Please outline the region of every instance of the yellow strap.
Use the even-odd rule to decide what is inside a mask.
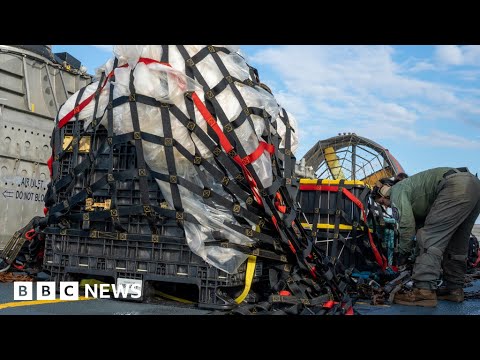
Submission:
[[[167,294],[157,290],[155,292],[156,296],[157,295],[164,298],[182,303],[189,304],[195,304],[195,302],[177,297],[172,295]]]
[[[247,262],[247,266],[245,280],[245,286],[243,292],[235,300],[236,303],[239,304],[245,299],[249,292],[251,287],[252,281],[254,276],[256,260],[256,256],[251,255],[250,257],[249,255]]]
[[[317,229],[334,229],[335,227],[335,225],[331,224],[320,223],[318,224],[317,225]],[[352,230],[353,228],[351,225],[339,224],[339,230]],[[302,223],[302,227],[305,229],[310,229],[312,228],[312,224],[304,223]],[[363,227],[361,226],[358,227],[363,230]]]
[[[245,278],[245,286],[243,291],[235,300],[236,303],[239,304],[244,300],[249,293],[254,275],[256,262],[256,256],[250,255],[247,260],[247,266]],[[179,298],[168,294],[166,294],[157,290],[155,294],[164,298],[184,303],[190,304],[194,304],[194,302],[184,299]]]
[[[303,178],[301,179],[300,180],[300,184],[303,185],[339,185],[340,179],[335,180],[333,179],[309,179]],[[358,180],[345,180],[343,185],[348,185],[365,186],[365,182]]]
[[[76,300],[65,300],[56,299],[52,300],[43,300],[21,301],[17,301],[6,303],[4,303],[0,304],[0,310],[8,308],[29,306],[40,305],[57,303],[66,302],[73,302]],[[96,298],[88,298],[80,296],[78,300],[93,300]]]
[[[334,229],[336,225],[330,224],[319,223],[318,225],[317,223],[317,229]],[[352,230],[353,228],[351,225],[339,224],[339,230]],[[301,224],[304,229],[311,230],[313,226],[313,224],[305,223],[301,223]],[[360,226],[356,229],[360,228],[358,229],[364,230],[364,226]],[[369,232],[373,233],[373,230],[369,228]]]

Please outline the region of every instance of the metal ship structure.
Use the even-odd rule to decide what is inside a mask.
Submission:
[[[91,76],[87,74],[79,61],[67,53],[52,54],[51,45],[0,45],[0,219],[0,250],[13,233],[35,216],[43,216],[44,196],[50,178],[46,162],[51,155],[50,140],[56,116],[61,105],[74,93],[91,82]]]

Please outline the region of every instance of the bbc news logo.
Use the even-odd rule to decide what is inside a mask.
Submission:
[[[118,299],[129,297],[133,299],[139,299],[142,294],[142,285],[140,280],[130,280],[132,281],[113,284],[101,284],[85,285],[84,294],[84,298],[101,298],[99,299],[114,298]],[[79,283],[75,281],[60,282],[59,291],[59,299],[73,301],[79,300]],[[21,301],[34,300],[33,282],[14,282],[14,301]],[[36,300],[56,300],[57,291],[55,282],[36,282]]]

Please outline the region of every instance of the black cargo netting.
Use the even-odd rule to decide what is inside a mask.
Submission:
[[[188,115],[184,114],[176,105],[162,102],[135,92],[133,69],[130,74],[130,95],[113,98],[114,74],[103,74],[94,101],[98,101],[102,83],[110,87],[110,100],[106,110],[108,122],[106,128],[100,124],[104,114],[99,114],[96,104],[92,121],[85,129],[78,117],[64,126],[55,129],[52,137],[53,159],[53,177],[46,202],[48,207],[47,248],[56,246],[59,254],[62,246],[83,255],[96,250],[106,258],[95,263],[99,270],[108,266],[107,262],[114,262],[113,267],[120,268],[127,263],[142,259],[142,252],[156,248],[158,259],[150,258],[149,267],[162,262],[165,251],[157,248],[168,239],[182,239],[184,222],[199,223],[194,215],[184,211],[180,188],[187,189],[208,204],[213,202],[229,208],[237,223],[224,224],[232,230],[254,240],[251,246],[239,245],[220,238],[206,245],[234,249],[262,260],[266,284],[256,298],[234,308],[236,313],[276,312],[298,314],[353,314],[352,301],[348,295],[348,280],[325,253],[321,246],[314,246],[314,238],[304,230],[299,219],[300,210],[297,201],[299,181],[294,175],[295,158],[291,150],[291,128],[286,111],[282,109],[280,119],[286,125],[285,148],[280,148],[281,139],[275,129],[276,124],[265,109],[247,106],[238,89],[238,85],[254,87],[262,86],[255,70],[251,68],[250,79],[242,81],[232,76],[222,62],[218,52],[229,53],[228,48],[208,46],[191,57],[183,46],[177,46],[185,61],[185,74],[202,85],[205,96],[204,104],[194,92],[186,93],[184,99]],[[251,115],[263,117],[267,131],[262,140],[275,148],[271,155],[273,174],[273,184],[265,189],[235,131],[247,121],[253,126]],[[178,175],[176,167],[174,149],[191,162],[201,180],[206,174],[230,196],[220,196],[204,181],[204,188]],[[172,137],[172,115],[213,154],[213,161],[206,160],[198,150],[194,155]],[[137,107],[139,103],[160,109],[164,133],[163,137],[142,131]],[[153,171],[145,161],[143,147],[144,142],[163,146],[169,174]],[[231,123],[216,98],[228,86],[243,108],[243,112]],[[133,131],[119,135],[113,132],[114,108],[129,103]],[[224,77],[214,88],[209,87],[196,65],[207,57],[212,57]],[[173,207],[169,207],[155,179],[170,185]],[[207,133],[196,125],[195,107],[201,112],[209,126]],[[352,252],[357,251],[337,232],[337,236]],[[168,63],[168,46],[164,46],[162,62]],[[125,242],[124,250],[113,250],[116,242]],[[57,272],[67,265],[56,262]],[[224,298],[225,303],[235,304],[234,299]],[[188,275],[195,278],[194,270],[188,268]],[[353,221],[361,221],[357,212]],[[230,285],[228,279],[219,285]],[[252,229],[251,222],[257,225],[256,231]],[[77,98],[77,107],[81,98],[81,92]],[[137,263],[131,265],[134,272]]]

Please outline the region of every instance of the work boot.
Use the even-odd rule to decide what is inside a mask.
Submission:
[[[464,293],[463,288],[451,289],[443,288],[439,289],[437,289],[437,298],[440,300],[445,300],[455,302],[463,302],[464,300]]]
[[[398,304],[414,306],[435,307],[437,304],[437,296],[435,291],[426,289],[414,288],[412,290],[407,292],[395,294],[394,299],[394,303]]]

